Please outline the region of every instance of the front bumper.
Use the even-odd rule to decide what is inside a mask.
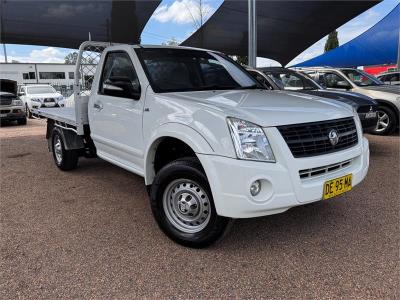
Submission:
[[[284,212],[290,208],[312,202],[322,200],[323,186],[325,181],[353,173],[353,186],[359,184],[366,176],[369,165],[369,147],[368,140],[359,134],[359,142],[355,147],[334,153],[306,158],[294,158],[286,144],[276,128],[268,128],[268,135],[271,145],[285,145],[286,147],[281,146],[279,150],[273,148],[277,163],[270,163],[241,160],[220,156],[197,154],[206,172],[213,195],[216,208],[218,215],[235,218],[248,218],[269,215]],[[300,179],[299,171],[343,162],[348,160],[352,162],[345,167],[319,176]],[[254,198],[250,193],[250,184],[256,180],[261,180],[262,186],[261,193]]]
[[[1,106],[0,109],[0,119],[3,120],[16,120],[21,119],[25,117],[25,111],[23,106]]]

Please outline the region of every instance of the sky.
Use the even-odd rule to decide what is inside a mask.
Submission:
[[[194,32],[196,27],[193,21],[193,15],[196,19],[196,0],[163,0],[145,27],[141,37],[143,44],[160,44],[173,38],[180,42],[184,40]],[[385,0],[338,28],[338,36],[340,45],[344,44],[362,33],[374,25],[391,11],[399,2],[399,0]],[[42,62],[63,63],[65,55],[74,50],[70,49],[43,46],[15,45],[7,44],[8,62],[15,60],[21,62]],[[287,65],[295,64],[310,59],[323,53],[324,45],[327,37],[325,37],[307,49]],[[204,0],[204,9],[207,13],[208,17],[212,15],[224,0]],[[263,66],[280,65],[277,62],[264,58],[257,58],[257,66],[261,67]],[[5,62],[4,56],[3,47],[0,48],[0,62]]]

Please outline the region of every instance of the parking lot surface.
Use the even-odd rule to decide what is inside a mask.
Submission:
[[[263,298],[286,299],[324,298],[365,299],[381,298],[398,299],[399,269],[399,155],[400,140],[398,135],[384,137],[370,136],[371,166],[366,180],[349,193],[339,197],[292,209],[283,214],[255,219],[237,220],[228,235],[218,244],[203,250],[188,249],[174,243],[161,232],[153,219],[143,179],[99,159],[81,159],[78,169],[71,172],[62,172],[56,168],[47,149],[44,120],[29,120],[27,126],[9,126],[0,128],[1,195],[0,202],[0,299],[29,298],[119,298]]]

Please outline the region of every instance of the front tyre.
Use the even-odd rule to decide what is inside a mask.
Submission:
[[[199,161],[194,158],[183,158],[172,162],[161,169],[158,173],[151,187],[150,193],[152,212],[160,228],[174,241],[185,246],[196,248],[201,248],[209,246],[223,236],[230,222],[229,218],[218,216],[216,212],[211,191],[206,177]]]
[[[52,151],[54,160],[57,167],[64,171],[68,171],[76,168],[77,166],[79,156],[76,150],[66,150],[61,134],[58,129],[54,129],[52,136]]]
[[[29,108],[27,103],[26,105],[25,103],[25,108],[26,116],[30,119],[32,119],[33,118],[32,113]]]
[[[26,125],[27,123],[27,118],[25,117],[17,120],[18,125]]]
[[[395,112],[390,108],[385,106],[379,106],[377,111],[378,115],[378,121],[376,126],[372,133],[378,135],[384,135],[392,133],[396,128],[397,124],[397,120]]]

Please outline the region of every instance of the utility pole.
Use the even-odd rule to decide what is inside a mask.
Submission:
[[[257,49],[257,17],[256,4],[256,0],[248,0],[248,62],[249,66],[254,68],[256,67]]]
[[[5,59],[5,63],[8,63],[7,55],[6,46],[3,42],[3,47]]]

